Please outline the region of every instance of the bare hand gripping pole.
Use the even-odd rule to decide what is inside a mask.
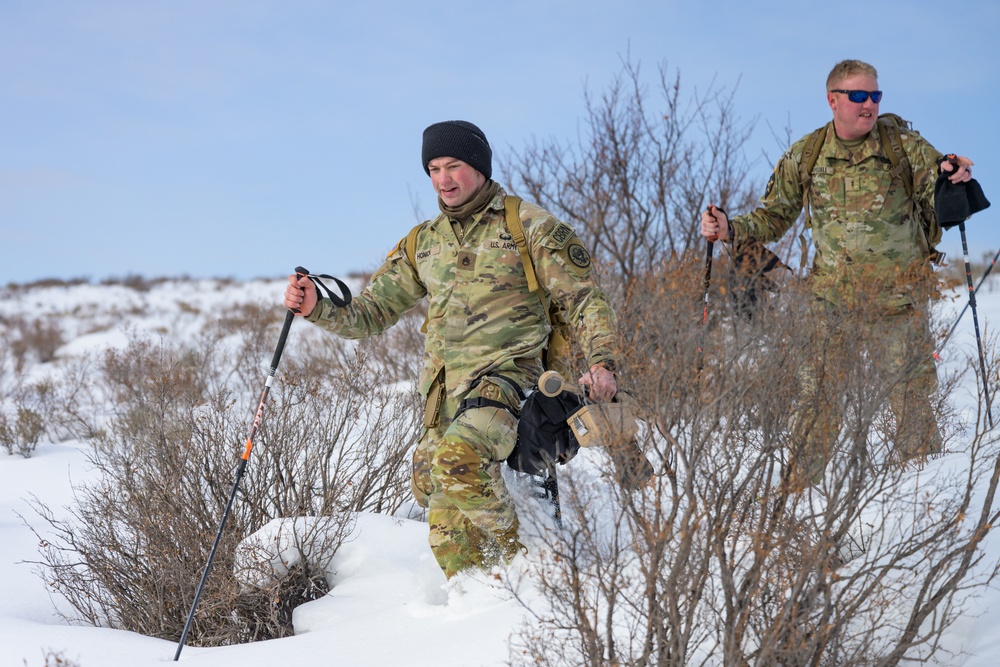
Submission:
[[[261,422],[264,408],[285,344],[295,314],[290,309],[286,314],[282,329],[274,353],[271,364],[254,418],[236,474],[235,480],[214,541],[174,656],[174,661],[178,661],[191,627],[199,600],[201,596],[227,521],[231,511],[237,491],[247,466],[253,444],[253,439]],[[308,271],[301,267],[296,267],[295,272],[299,275],[309,275]]]

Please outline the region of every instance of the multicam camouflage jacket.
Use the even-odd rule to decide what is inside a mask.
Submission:
[[[809,135],[796,142],[778,161],[761,201],[761,206],[749,214],[730,218],[736,242],[743,236],[753,236],[765,243],[778,239],[792,226],[806,204],[810,206],[812,238],[816,248],[811,279],[818,295],[835,303],[846,278],[862,269],[884,281],[884,301],[894,306],[906,305],[915,301],[907,286],[913,273],[929,272],[927,259],[933,239],[929,240],[921,222],[920,209],[933,211],[933,195],[940,153],[916,132],[903,127],[900,137],[903,149],[912,167],[913,197],[908,196],[902,180],[891,176],[892,164],[881,143],[876,126],[859,145],[849,149],[837,139],[831,122],[826,127],[826,137],[819,151],[808,192],[804,192],[799,167]]]
[[[519,251],[504,223],[504,194],[503,190],[466,224],[460,240],[450,219],[444,214],[424,223],[418,235],[414,267],[405,255],[405,237],[396,245],[364,291],[345,308],[338,308],[328,299],[322,299],[307,319],[345,338],[362,338],[382,333],[426,295],[428,304],[424,358],[418,387],[425,396],[443,368],[447,394],[454,396],[464,393],[476,379],[489,373],[501,373],[527,387],[534,383],[543,370],[541,358],[550,330],[547,314],[537,294],[528,289]],[[539,207],[523,201],[519,210],[538,281],[569,314],[576,338],[590,365],[617,359],[616,319],[608,300],[593,279],[591,257],[572,228]]]

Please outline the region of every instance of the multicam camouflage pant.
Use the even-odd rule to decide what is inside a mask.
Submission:
[[[517,539],[518,521],[512,500],[501,476],[501,464],[513,450],[517,435],[517,421],[510,411],[494,407],[477,407],[468,409],[452,421],[462,397],[443,399],[436,414],[425,417],[425,429],[413,456],[412,489],[417,503],[428,509],[429,541],[436,560],[448,578],[467,568],[489,568],[503,560],[508,560],[525,547]],[[512,389],[486,378],[466,395],[500,401],[516,409],[519,402]]]
[[[821,481],[825,468],[841,440],[841,431],[846,401],[845,393],[852,390],[851,379],[868,372],[868,384],[877,376],[888,393],[888,404],[894,420],[893,428],[883,433],[890,445],[889,461],[901,464],[942,451],[943,443],[930,398],[937,386],[933,343],[926,314],[914,308],[870,318],[860,318],[817,304],[815,332],[811,349],[811,359],[799,369],[800,394],[796,402],[793,424],[792,485],[797,489]]]

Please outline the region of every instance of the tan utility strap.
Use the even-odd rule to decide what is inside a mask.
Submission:
[[[512,196],[507,196],[504,203],[506,224],[520,253],[527,283],[530,291],[535,292],[539,291],[539,284],[534,269],[524,230],[519,214],[520,197]]]

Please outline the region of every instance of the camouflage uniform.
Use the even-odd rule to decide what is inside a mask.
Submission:
[[[753,236],[765,243],[778,239],[793,225],[804,206],[808,205],[811,221],[812,237],[816,247],[812,278],[817,295],[832,304],[844,301],[843,289],[861,269],[877,276],[885,289],[882,300],[887,308],[904,308],[914,304],[912,275],[926,268],[929,250],[940,238],[928,238],[921,222],[920,209],[933,212],[933,196],[940,153],[916,132],[904,128],[901,132],[902,147],[912,167],[914,195],[910,199],[901,180],[891,178],[892,163],[882,148],[877,128],[873,129],[859,146],[849,149],[837,140],[832,123],[826,126],[826,137],[819,151],[808,193],[804,193],[798,168],[809,136],[795,143],[778,162],[761,200],[761,206],[750,214],[730,218],[736,243],[743,236]]]
[[[418,235],[414,267],[406,256],[404,237],[373,276],[370,285],[345,308],[338,308],[323,298],[307,319],[341,336],[355,339],[381,333],[426,296],[428,300],[425,349],[418,388],[428,401],[422,433],[414,454],[412,484],[415,500],[429,509],[430,545],[447,576],[470,566],[486,566],[522,547],[517,540],[517,517],[500,474],[500,463],[512,452],[516,439],[516,418],[521,398],[504,377],[523,388],[532,386],[543,370],[541,360],[550,329],[546,312],[537,294],[529,291],[518,249],[504,223],[503,189],[457,233],[453,221],[443,214],[423,224]],[[594,282],[590,257],[572,228],[537,206],[522,201],[519,212],[539,283],[568,311],[577,339],[590,364],[616,359],[615,317],[609,302]],[[453,419],[461,399],[477,397],[498,401],[511,408],[476,407]]]
[[[778,239],[791,227],[804,207],[811,216],[812,237],[816,250],[810,280],[821,316],[816,335],[817,349],[844,348],[844,337],[852,333],[839,330],[843,310],[874,299],[878,310],[866,321],[865,328],[876,332],[888,346],[894,369],[916,368],[889,400],[896,419],[898,443],[911,451],[896,452],[902,459],[940,449],[941,439],[928,397],[937,386],[927,314],[933,280],[927,255],[940,238],[940,230],[928,233],[921,221],[922,211],[933,211],[933,196],[940,153],[916,132],[901,127],[901,145],[912,167],[913,198],[908,195],[901,179],[891,176],[892,164],[882,147],[877,126],[857,145],[849,147],[837,139],[831,121],[811,175],[811,182],[806,193],[800,177],[800,163],[810,135],[793,144],[777,163],[759,207],[749,214],[730,218],[735,243],[747,235],[766,243]],[[829,396],[817,399],[817,368],[809,364],[803,370],[796,439],[803,449],[805,478],[815,482],[829,454],[827,450],[840,428],[839,400]]]

